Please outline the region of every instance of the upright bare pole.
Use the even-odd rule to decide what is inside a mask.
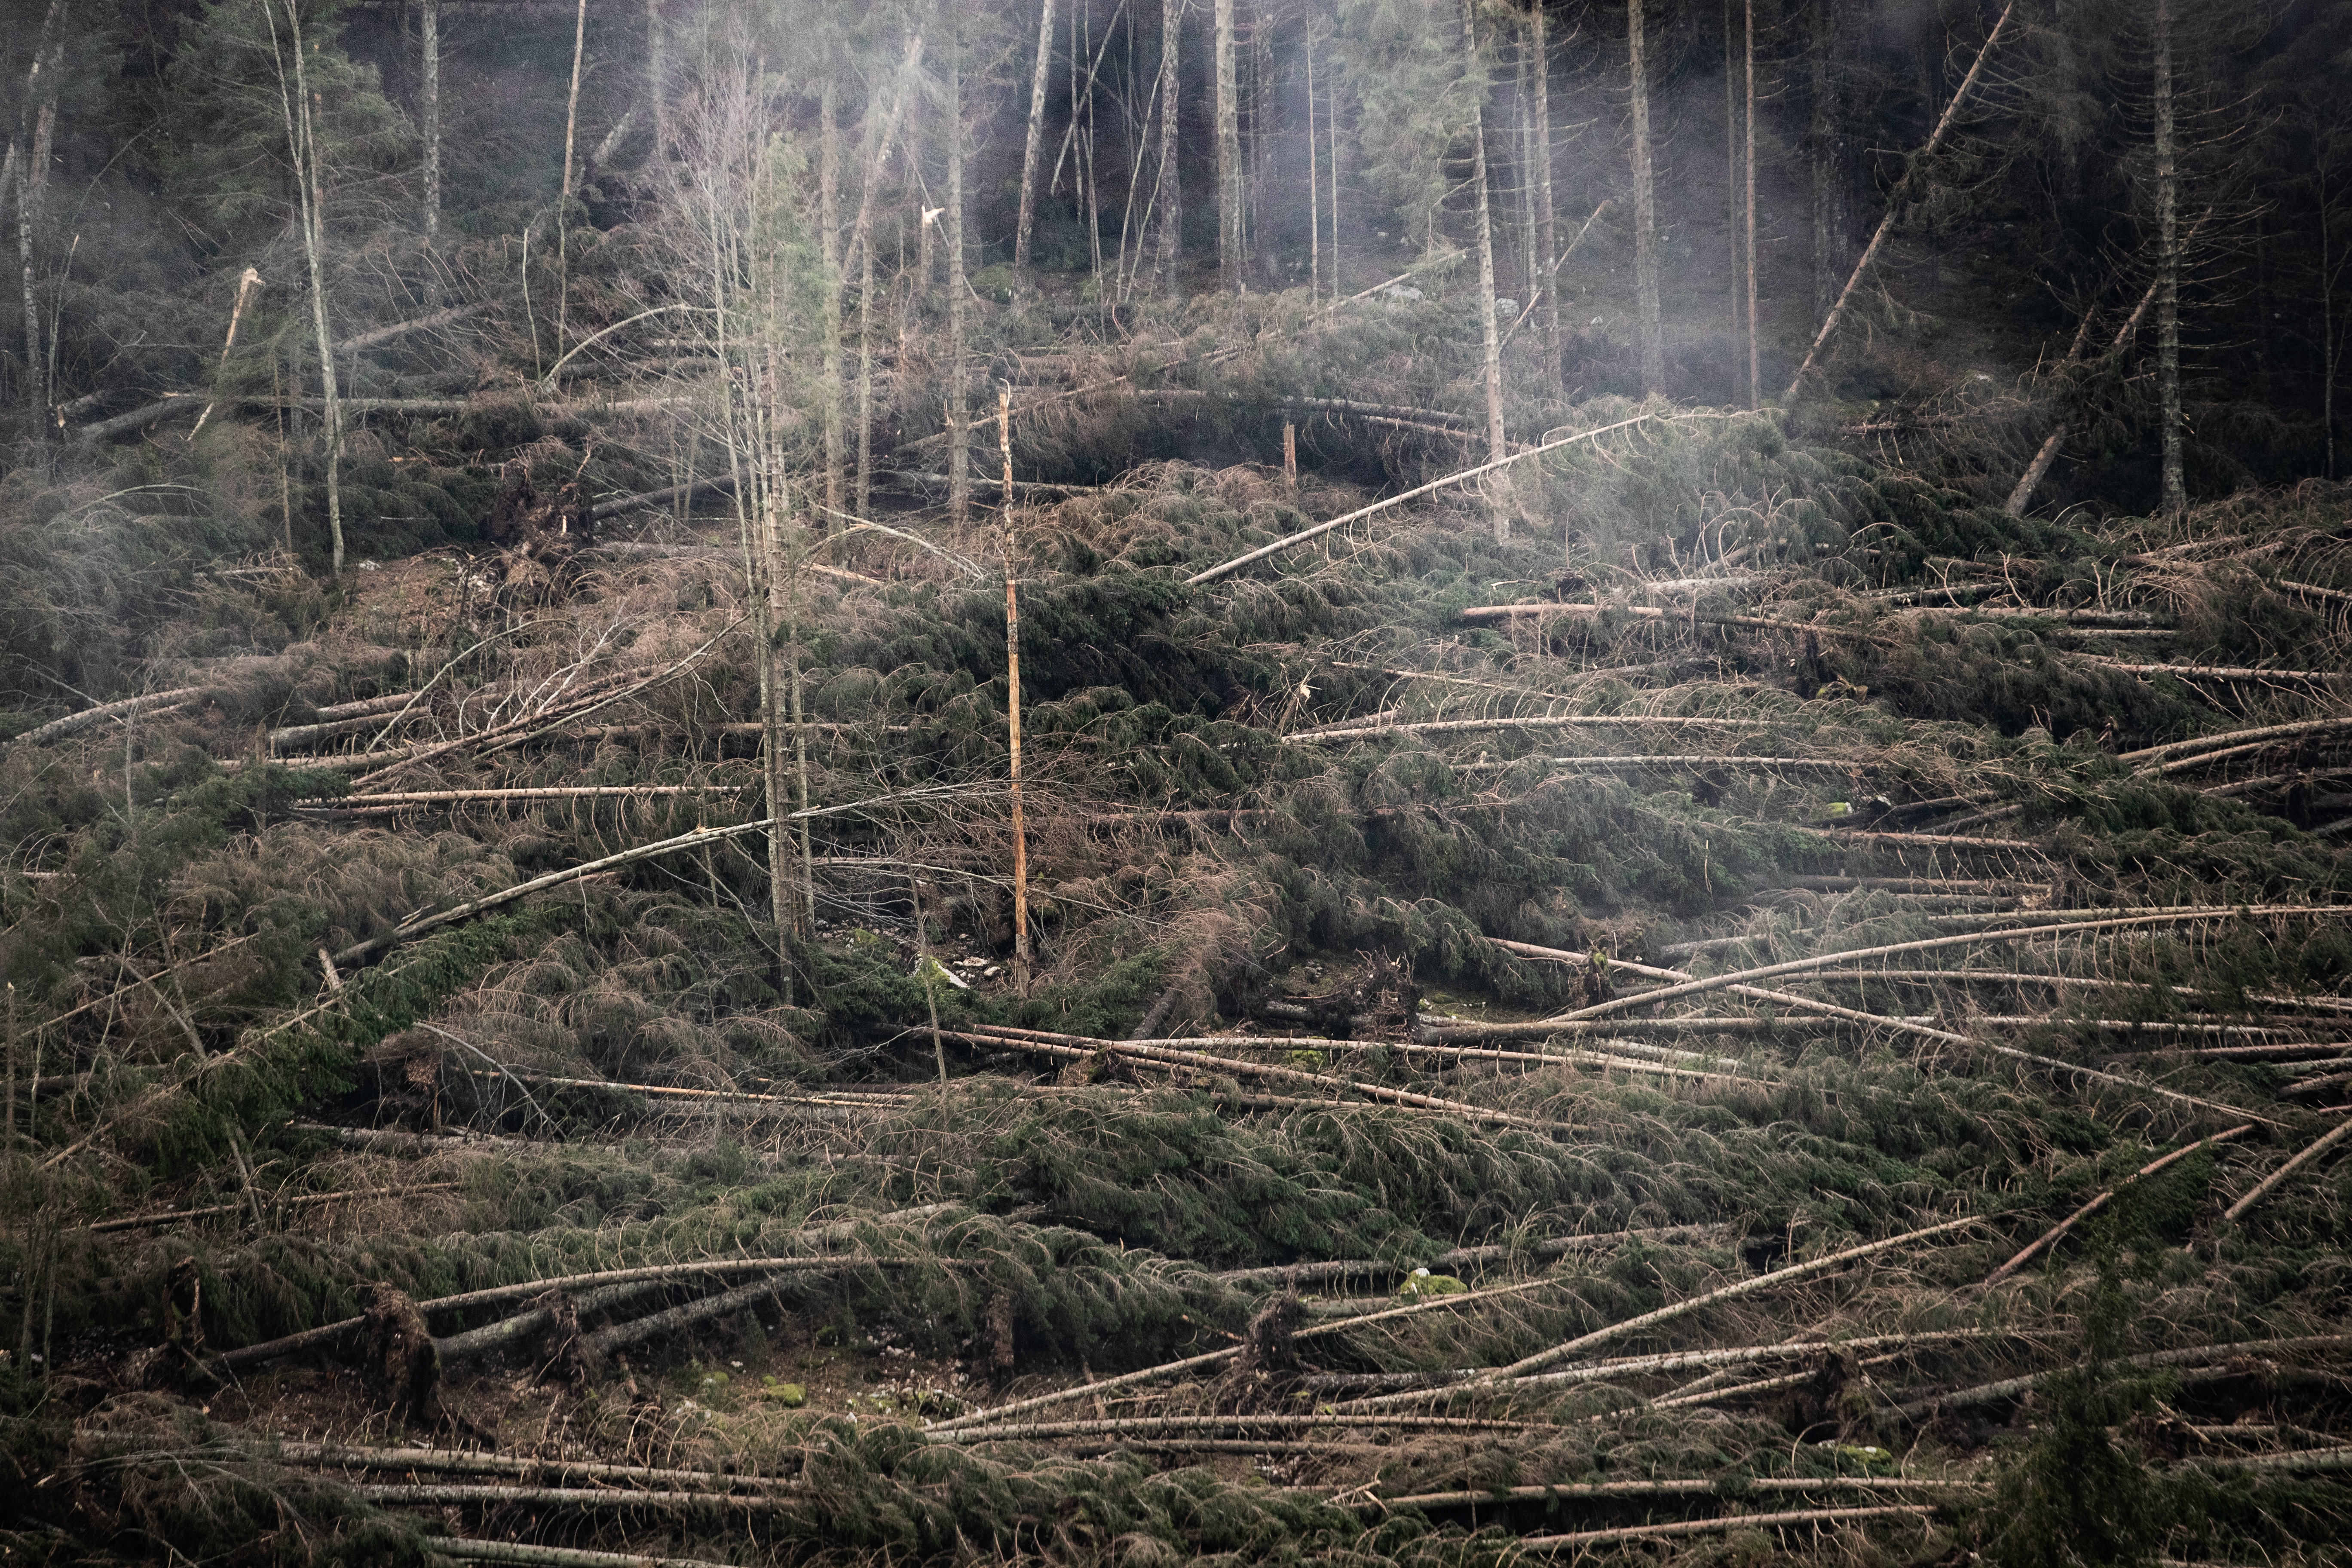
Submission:
[[[559,310],[555,346],[559,358],[564,353],[568,319],[568,210],[574,184],[577,111],[584,58],[584,28],[587,0],[578,0],[575,21],[575,45],[567,104],[567,116],[562,183],[557,204],[557,224],[559,257]]]
[[[422,111],[424,143],[424,232],[428,247],[437,241],[441,203],[441,130],[439,77],[438,0],[423,0],[421,14]]]
[[[1537,0],[1532,9],[1530,42],[1532,52],[1532,132],[1537,265],[1534,281],[1539,322],[1546,355],[1546,381],[1557,389],[1560,374],[1561,340],[1556,274],[1551,263],[1556,254],[1557,229],[1552,168],[1549,79],[1548,16],[1543,0]]]
[[[2179,377],[2179,285],[2182,247],[2179,229],[2172,51],[2171,0],[2157,0],[2155,11],[2154,127],[2159,232],[2157,313],[2159,395],[2162,426],[2161,508],[2166,514],[2177,516],[2186,510]]]
[[[1219,209],[1219,258],[1221,289],[1237,293],[1243,286],[1243,174],[1238,133],[1238,90],[1234,67],[1235,23],[1234,0],[1214,0],[1213,60],[1215,85],[1215,143]]]
[[[1747,291],[1746,312],[1748,372],[1748,402],[1751,409],[1760,408],[1760,393],[1758,319],[1756,163],[1757,92],[1755,68],[1755,0],[1746,0],[1744,194],[1744,271]]]
[[[1635,253],[1638,359],[1644,396],[1662,395],[1664,383],[1651,131],[1644,32],[1643,0],[1629,0],[1628,14],[1635,217]]]
[[[1042,0],[1038,42],[1031,84],[1032,88],[1017,214],[1013,263],[1015,289],[1025,292],[1030,286],[1031,247],[1036,201],[1036,187],[1052,45],[1055,0]],[[1074,98],[1071,110],[1075,116],[1077,107]]]
[[[1182,0],[1162,0],[1162,25],[1159,97],[1160,110],[1159,197],[1161,209],[1159,232],[1158,268],[1162,289],[1172,303],[1181,297],[1178,275],[1181,237],[1181,194],[1178,151],[1179,49]]]
[[[1025,837],[1022,781],[1021,684],[1014,529],[1014,480],[1009,434],[1010,410],[1009,384],[1000,382],[998,420],[1003,474],[1002,545],[1006,574],[1006,630],[1008,664],[1010,782],[1013,862],[1014,982],[1017,993],[1025,997],[1030,988],[1031,953],[1027,914]]]

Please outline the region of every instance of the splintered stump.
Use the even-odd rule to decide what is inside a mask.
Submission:
[[[441,1415],[437,1393],[441,1359],[422,1311],[407,1295],[388,1284],[378,1283],[364,1315],[365,1370],[373,1391],[399,1421],[437,1425]]]

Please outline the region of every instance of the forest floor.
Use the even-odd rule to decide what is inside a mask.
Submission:
[[[1370,500],[1343,474],[1155,461],[952,530],[916,505],[814,542],[776,599],[786,823],[769,854],[760,669],[732,518],[670,516],[541,561],[446,551],[368,565],[329,593],[279,558],[184,574],[139,699],[69,716],[22,715],[0,756],[8,1007],[7,1550],[32,1561],[929,1562],[1496,1563],[1566,1552],[1732,1562],[2336,1562],[2352,1530],[2345,1130],[2352,1126],[2349,489],[2322,487],[2095,528],[2018,520],[1786,436],[1770,417],[1596,403],[1555,424],[1558,454],[1222,568]],[[1022,615],[1020,861],[1009,775],[1003,571],[1009,535]],[[1453,439],[1327,409],[1302,442],[1425,441],[1435,474],[1470,461]],[[1041,415],[1070,468],[1145,412]],[[1024,977],[1013,920],[1018,862],[1034,948]]]

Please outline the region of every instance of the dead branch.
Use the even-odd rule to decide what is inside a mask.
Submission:
[[[89,709],[44,724],[16,738],[15,744],[35,745],[46,743],[109,720],[154,714],[184,706],[200,699],[204,689],[192,687],[122,700]]]
[[[465,1184],[452,1181],[412,1185],[385,1186],[345,1192],[301,1194],[267,1200],[275,1206],[313,1205],[337,1202],[401,1196],[457,1189]],[[125,1217],[94,1223],[86,1228],[93,1235],[169,1224],[238,1212],[247,1205],[234,1203],[152,1215]]]

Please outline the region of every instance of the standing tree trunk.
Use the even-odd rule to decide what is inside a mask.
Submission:
[[[1036,186],[1052,44],[1055,0],[1043,0],[1036,56],[1032,79],[1032,88],[1017,214],[1013,264],[1015,291],[1024,293],[1030,289],[1031,248],[1037,193]],[[1075,99],[1071,113],[1077,112]]]
[[[556,205],[559,258],[559,309],[555,349],[559,362],[564,353],[568,317],[568,211],[572,199],[574,179],[577,112],[584,58],[584,28],[587,0],[578,0],[575,26],[575,45],[568,99],[562,182]]]
[[[1473,115],[1473,184],[1475,194],[1476,233],[1479,264],[1479,302],[1483,329],[1483,360],[1489,462],[1500,462],[1507,454],[1500,363],[1500,328],[1496,319],[1494,252],[1484,128],[1485,69],[1479,52],[1472,4],[1465,0],[1462,11],[1466,65],[1483,76]],[[1509,509],[1498,503],[1492,508],[1491,521],[1496,542],[1507,542],[1511,524]]]
[[[653,105],[654,140],[654,158],[657,161],[666,154],[670,143],[670,122],[667,91],[668,65],[667,30],[662,8],[664,0],[646,0],[647,31],[646,90]]]
[[[2323,426],[2326,452],[2324,474],[2332,481],[2336,477],[2335,396],[2339,347],[2333,320],[2333,288],[2335,266],[2332,257],[2326,168],[2324,162],[2318,171],[2318,202],[2320,267],[2319,276],[2322,312]]]
[[[34,248],[36,217],[45,187],[55,109],[51,88],[62,62],[52,51],[52,38],[62,12],[64,0],[52,0],[37,40],[21,110],[18,142],[25,153],[16,163],[18,233],[22,281],[27,407],[35,441],[46,441],[50,432],[49,400],[36,289]]]
[[[970,467],[965,310],[969,287],[965,274],[964,176],[961,84],[961,27],[957,22],[951,39],[947,75],[946,131],[949,146],[949,182],[947,216],[949,373],[945,418],[949,438],[949,502],[951,525],[961,531],[970,519]]]
[[[1329,207],[1332,237],[1331,292],[1335,300],[1340,297],[1341,238],[1339,163],[1339,140],[1338,129],[1338,73],[1333,72],[1328,79],[1326,92],[1326,116],[1328,144],[1329,155]]]
[[[438,0],[423,0],[421,17],[422,110],[424,146],[424,233],[428,247],[437,242],[441,204],[441,135],[439,79]]]
[[[1180,300],[1179,267],[1181,238],[1181,197],[1178,137],[1179,51],[1182,0],[1162,0],[1162,26],[1160,73],[1160,132],[1159,181],[1161,207],[1159,230],[1158,268],[1161,287],[1171,303]]]
[[[1010,409],[1009,386],[1000,384],[998,423],[1003,470],[1003,551],[1006,574],[1006,631],[1008,667],[1010,788],[1013,860],[1014,984],[1017,994],[1025,998],[1030,989],[1031,952],[1027,916],[1027,880],[1022,776],[1022,685],[1019,657],[1019,623],[1016,585],[1017,573],[1014,528],[1014,478],[1009,435]]]
[[[1310,208],[1309,303],[1313,303],[1318,296],[1321,278],[1321,225],[1318,163],[1315,132],[1315,101],[1313,34],[1310,26],[1305,40],[1306,66],[1306,137]]]
[[[1531,15],[1530,45],[1532,51],[1532,151],[1538,272],[1533,283],[1545,355],[1546,381],[1558,390],[1561,374],[1561,335],[1556,278],[1557,230],[1552,168],[1552,148],[1549,90],[1549,64],[1547,14],[1543,0],[1536,0]]]
[[[1633,135],[1633,169],[1634,186],[1638,356],[1644,396],[1663,395],[1664,383],[1651,132],[1643,23],[1643,0],[1629,0],[1628,15]]]
[[[871,232],[877,195],[911,83],[919,68],[924,43],[921,34],[912,34],[891,100],[864,174],[860,205],[848,243],[859,260],[860,275],[856,455],[856,512],[862,519],[870,512],[873,380],[873,326],[874,264]]]
[[[1726,127],[1727,208],[1727,227],[1729,276],[1731,341],[1735,350],[1742,340],[1742,309],[1744,298],[1741,273],[1744,258],[1741,221],[1738,106],[1733,0],[1723,0],[1722,26]]]
[[[1215,143],[1219,212],[1219,258],[1221,288],[1229,292],[1238,292],[1244,285],[1242,167],[1238,134],[1237,89],[1234,54],[1235,40],[1234,0],[1214,0]]]
[[[1814,310],[1824,315],[1834,300],[1842,262],[1847,217],[1846,182],[1849,176],[1843,137],[1843,110],[1840,96],[1843,68],[1837,53],[1844,44],[1841,0],[1813,0],[1810,67],[1812,258]]]
[[[1748,363],[1748,407],[1760,408],[1760,390],[1758,319],[1758,277],[1756,176],[1757,95],[1755,68],[1755,32],[1754,0],[1746,0],[1743,270],[1747,290],[1746,311]]]
[[[277,0],[285,9],[290,35],[293,81],[289,93],[286,78],[284,51],[278,54],[278,79],[298,197],[298,215],[303,239],[321,382],[327,466],[327,491],[332,574],[340,578],[345,553],[340,503],[339,470],[342,429],[335,362],[325,298],[322,211],[324,195],[304,60],[305,47],[296,0]],[[266,12],[277,47],[276,9]]]
[[[2179,353],[2179,282],[2181,255],[2178,219],[2178,174],[2176,163],[2172,57],[2171,0],[2157,0],[2155,11],[2154,125],[2159,235],[2158,296],[2158,371],[2162,428],[2161,508],[2166,514],[2177,516],[2186,510]]]
[[[824,493],[830,531],[838,525],[844,502],[844,451],[841,337],[843,327],[842,294],[844,283],[839,227],[840,140],[834,72],[826,71],[820,90],[819,176],[818,212],[824,316],[820,371],[824,453]]]

